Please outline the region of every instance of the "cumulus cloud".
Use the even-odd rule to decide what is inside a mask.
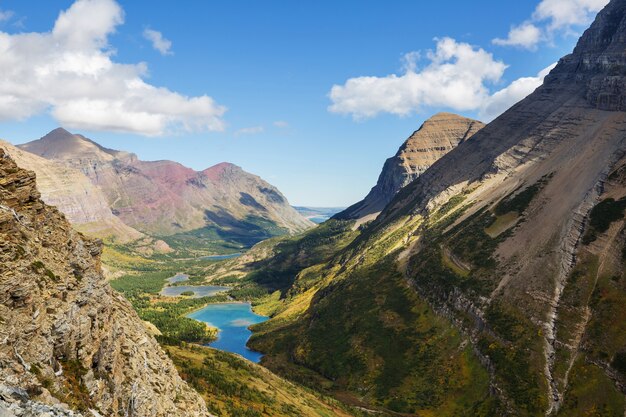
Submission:
[[[114,62],[114,52],[108,44],[108,38],[124,20],[123,9],[113,0],[77,0],[68,10],[61,12],[50,32],[10,34],[0,31],[0,120],[22,120],[48,111],[61,125],[70,128],[127,132],[151,136],[156,136],[179,131],[218,131],[224,129],[223,116],[226,109],[207,96],[188,97],[162,87],[153,86],[144,81],[148,68],[144,63],[126,64]]]
[[[272,123],[275,127],[283,129],[289,127],[289,126],[288,122],[284,121],[276,121]]]
[[[541,40],[543,35],[541,29],[529,22],[526,22],[511,29],[506,39],[497,38],[493,40],[494,44],[502,46],[517,46],[529,49],[536,49],[537,45]]]
[[[345,84],[333,86],[329,94],[332,104],[329,108],[331,112],[351,115],[356,119],[370,118],[384,112],[403,116],[418,111],[423,107],[444,107],[460,111],[476,110],[489,95],[487,83],[494,83],[500,80],[506,68],[503,62],[495,60],[490,53],[465,43],[459,43],[449,37],[437,41],[436,50],[427,52],[428,65],[418,72],[416,61],[419,55],[413,54],[405,57],[404,73],[400,75],[392,74],[385,77],[366,76],[349,79]]]
[[[148,40],[152,43],[153,48],[161,53],[161,55],[173,55],[173,52],[171,52],[172,42],[167,39],[163,37],[162,33],[158,31],[150,29],[145,29],[143,33],[144,38]]]
[[[530,20],[518,26],[512,27],[506,39],[495,38],[493,44],[504,46],[516,46],[534,50],[540,42],[552,39],[557,32],[571,33],[573,28],[588,25],[598,11],[608,4],[609,0],[542,0],[536,8]]]
[[[490,84],[494,85],[502,82],[502,77],[507,66],[503,63],[494,59],[492,55],[478,48],[446,38],[438,41],[436,50],[428,53],[429,64],[419,72],[416,65],[420,55],[414,53],[403,58],[404,73],[400,75],[393,74],[385,77],[360,77],[349,79],[345,84],[333,86],[329,95],[332,101],[329,111],[337,113],[350,115],[357,120],[371,118],[383,112],[403,116],[419,112],[426,107],[446,108],[458,111],[477,111],[483,121],[490,121],[527,96],[542,84],[545,77],[557,64],[550,65],[535,76],[520,78],[494,93],[490,93]]]
[[[567,28],[578,25],[588,25],[593,18],[593,16],[608,4],[610,0],[542,0],[534,12],[533,18],[537,20],[547,20],[549,23],[549,28],[553,30]]]
[[[544,79],[556,65],[555,63],[540,72],[536,77],[525,77],[517,79],[508,86],[496,92],[487,98],[482,104],[479,112],[481,120],[486,122],[490,122],[513,105],[525,98],[537,88],[542,85]]]
[[[265,130],[263,126],[256,126],[252,127],[249,127],[240,129],[235,132],[235,136],[248,135],[252,135],[261,133]]]

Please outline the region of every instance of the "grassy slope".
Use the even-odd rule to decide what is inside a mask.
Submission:
[[[180,270],[190,272],[192,276],[206,267],[207,261],[181,261],[177,263],[165,264],[158,262],[141,264],[141,269],[112,281],[112,286],[130,300],[142,319],[151,322],[161,333],[158,338],[175,363],[182,377],[204,396],[211,411],[221,416],[245,417],[276,416],[346,417],[362,415],[358,410],[352,410],[336,401],[284,380],[262,367],[231,354],[186,343],[191,342],[210,342],[216,334],[200,322],[183,317],[189,312],[212,302],[226,301],[224,296],[207,297],[198,299],[172,299],[157,296],[167,279]]]
[[[500,242],[509,237],[515,224],[526,221],[525,211],[550,180],[550,175],[536,183],[516,191],[495,206],[478,212],[458,224],[453,222],[464,211],[462,195],[455,197],[424,221],[406,215],[385,230],[372,232],[368,229],[328,261],[301,271],[281,304],[272,320],[256,326],[251,346],[270,354],[263,359],[267,366],[302,383],[331,392],[349,402],[360,402],[394,411],[424,415],[502,415],[505,409],[518,415],[543,416],[547,405],[542,333],[523,313],[523,306],[494,302],[485,308],[480,319],[473,315],[472,308],[493,291],[497,282],[494,278],[498,264],[494,254]],[[626,257],[624,221],[624,200],[618,195],[613,199],[605,198],[592,213],[586,244],[598,239],[605,249],[594,249],[604,254],[603,271],[598,272],[598,260],[582,249],[577,259],[578,265],[568,283],[559,315],[559,340],[569,344],[567,333],[582,325],[584,329],[579,349],[573,359],[566,349],[558,349],[555,374],[559,378],[569,375],[565,399],[559,415],[623,416],[625,395],[617,387],[626,385],[626,282]],[[407,262],[407,274],[418,293],[407,287],[405,280],[396,270],[397,248],[411,240],[419,240],[419,252]],[[459,327],[472,333],[476,352],[494,368],[491,379],[458,331]],[[500,403],[487,398],[489,380],[501,390]],[[441,313],[454,319],[456,327],[441,317]],[[411,230],[420,230],[417,236],[407,235]],[[613,269],[606,269],[609,261],[614,263]],[[585,311],[589,313],[588,322],[584,322]]]
[[[443,318],[437,316],[409,285],[393,261],[398,254],[395,248],[406,236],[407,228],[400,228],[387,234],[370,238],[363,243],[354,242],[327,263],[307,268],[298,275],[284,306],[272,320],[256,326],[251,345],[257,349],[270,353],[262,363],[302,383],[328,390],[348,402],[361,403],[390,412],[442,415],[483,414],[497,407],[488,397],[488,376],[468,347],[466,339]]]
[[[361,416],[360,412],[354,409],[350,410],[336,401],[282,379],[261,366],[242,359],[232,354],[198,346],[186,345],[182,346],[166,346],[165,349],[176,365],[182,377],[204,397],[211,412],[224,417],[259,417],[264,416],[287,417],[338,417]]]
[[[491,237],[486,231],[503,217],[518,218],[544,184],[544,181],[515,194],[491,211],[482,211],[448,230],[453,221],[463,212],[464,195],[453,197],[427,220],[406,216],[393,227],[373,233],[367,229],[357,237],[351,235],[349,243],[320,263],[302,265],[293,282],[282,298],[274,297],[273,319],[257,326],[250,345],[269,354],[263,361],[268,367],[301,383],[331,392],[345,400],[392,412],[426,415],[498,415],[501,405],[489,396],[489,373],[480,364],[465,336],[446,319],[435,313],[431,307],[441,307],[458,288],[471,300],[480,298],[494,289],[490,276],[497,265],[492,255],[500,240],[507,237],[506,229]],[[513,393],[513,400],[524,407],[539,409],[543,406],[541,383],[535,373],[543,365],[536,359],[541,349],[539,337],[526,331],[529,327],[515,311],[496,305],[488,313],[493,321],[497,338],[489,340],[490,332],[483,333],[478,344],[504,371],[495,377]],[[399,254],[398,248],[415,239],[412,230],[420,230],[421,252],[408,263],[410,280],[418,291],[410,287],[395,261]],[[299,244],[293,242],[282,248],[281,258],[292,259]],[[262,272],[266,276],[274,276],[277,263],[269,263]],[[464,328],[463,322],[473,320],[469,314],[453,317]],[[502,348],[513,344],[520,345],[519,351],[509,352]],[[308,245],[314,247],[318,245],[313,239]]]

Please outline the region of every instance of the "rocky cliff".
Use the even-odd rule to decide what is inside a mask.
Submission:
[[[35,173],[19,168],[4,150],[0,148],[0,410],[6,415],[35,415],[39,411],[50,411],[51,415],[71,415],[60,410],[70,408],[88,415],[127,416],[207,416],[203,400],[181,380],[174,367],[157,343],[145,330],[142,323],[127,301],[111,289],[100,273],[101,242],[88,239],[72,229],[62,213],[42,202],[35,184]]]
[[[234,165],[225,163],[198,172],[172,161],[141,161],[135,155],[126,152],[107,149],[80,135],[74,135],[62,129],[56,129],[40,139],[20,146],[24,150],[63,163],[84,173],[105,195],[113,212],[128,225],[147,234],[161,236],[194,231],[209,227],[217,230],[218,235],[232,233],[256,233],[260,235],[269,235],[302,231],[313,225],[301,216],[288,204],[286,199],[275,187]]]
[[[485,125],[481,122],[453,114],[447,113],[439,113],[428,120],[402,144],[396,155],[386,161],[376,184],[365,198],[336,216],[340,219],[358,219],[378,214],[393,198],[397,192],[417,178],[439,159],[460,144],[469,139]]]

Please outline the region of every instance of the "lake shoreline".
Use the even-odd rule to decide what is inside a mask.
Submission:
[[[212,348],[237,354],[252,362],[258,363],[264,355],[263,353],[249,348],[247,344],[253,333],[250,328],[253,325],[266,321],[270,318],[253,312],[252,303],[248,301],[229,301],[223,302],[210,303],[205,306],[194,311],[186,314],[185,317],[207,324],[218,329],[218,336],[215,340],[206,345]],[[245,306],[245,311],[238,307]],[[236,308],[228,308],[228,306],[236,306]]]

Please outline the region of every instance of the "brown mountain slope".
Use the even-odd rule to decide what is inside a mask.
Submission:
[[[567,416],[598,415],[623,416],[626,409],[626,226],[624,216],[626,201],[626,0],[612,0],[582,37],[573,53],[563,58],[538,90],[433,164],[427,171],[399,192],[375,221],[330,261],[298,273],[286,304],[271,321],[258,325],[252,345],[271,354],[263,359],[276,370],[305,366],[330,379],[338,389],[351,391],[359,399],[399,412],[420,415]],[[454,371],[476,368],[477,362],[486,374],[468,380]],[[483,382],[488,381],[490,396],[475,389]],[[458,352],[470,348],[471,355],[460,361]],[[445,332],[444,321],[461,333]],[[428,317],[431,308],[440,318]]]
[[[418,177],[440,158],[460,144],[469,139],[485,125],[481,122],[450,113],[439,113],[428,120],[404,142],[394,157],[388,159],[385,163],[377,183],[363,200],[350,207],[334,217],[341,219],[347,219],[374,218],[391,201],[398,191],[410,183]]]
[[[33,403],[23,403],[27,406],[64,403],[88,415],[90,409],[108,416],[134,415],[139,416],[207,416],[204,401],[182,381],[173,365],[152,337],[147,334],[142,323],[127,301],[111,289],[100,273],[100,242],[89,240],[73,230],[61,213],[43,203],[35,186],[35,173],[18,168],[4,150],[0,149],[0,383],[0,410],[15,406],[3,399],[8,389],[18,393],[24,401],[28,396]]]
[[[81,172],[50,160],[43,158],[20,149],[4,141],[0,141],[0,147],[4,149],[19,166],[35,172],[37,176],[37,184],[45,203],[58,208],[67,218],[74,227],[90,236],[109,239],[117,243],[126,243],[142,238],[143,234],[123,223],[118,217],[114,216],[103,193]]]
[[[107,149],[80,135],[73,135],[62,129],[56,129],[41,139],[19,146],[23,149],[49,159],[62,162],[83,172],[104,192],[114,213],[130,226],[151,235],[169,235],[208,228],[216,230],[218,235],[232,233],[249,234],[252,241],[279,233],[299,232],[313,225],[297,213],[278,190],[258,177],[247,173],[235,165],[224,163],[198,172],[171,161],[140,161],[134,154]]]

